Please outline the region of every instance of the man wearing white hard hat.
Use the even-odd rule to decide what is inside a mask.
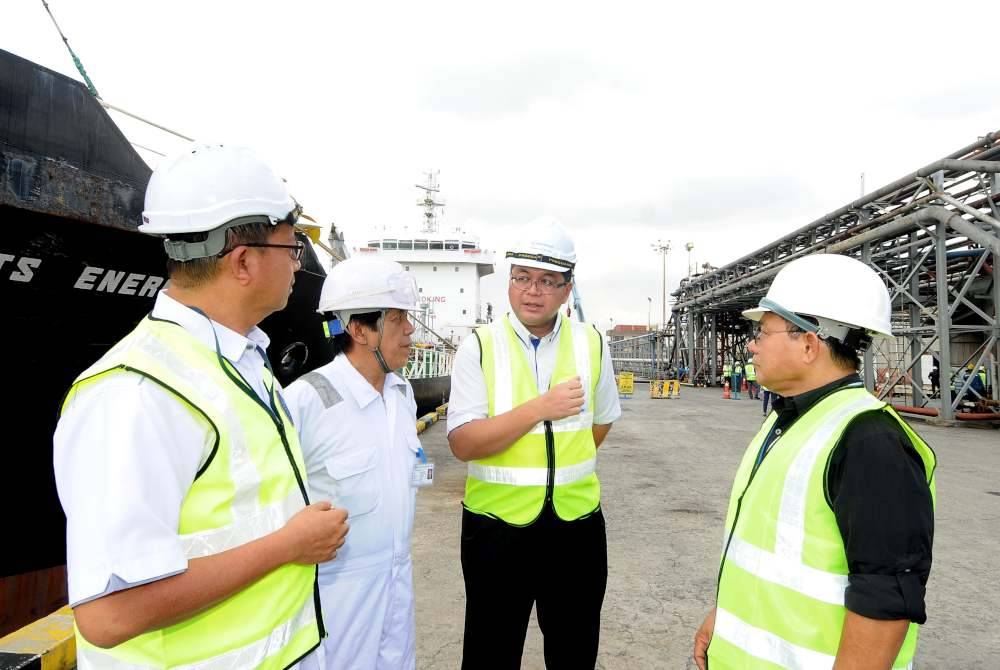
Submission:
[[[403,670],[415,668],[415,635],[411,551],[411,538],[417,488],[433,482],[433,468],[424,454],[416,434],[416,404],[411,384],[396,371],[408,363],[414,330],[408,314],[417,308],[417,287],[413,276],[392,260],[357,256],[335,265],[324,281],[318,311],[324,315],[335,352],[334,360],[294,381],[287,390],[288,403],[302,442],[311,493],[347,510],[352,529],[335,561],[320,564],[319,579],[324,618],[329,636],[324,643],[325,662],[319,657],[303,662],[303,670]]]
[[[549,668],[594,668],[597,659],[601,611],[607,578],[606,534],[596,467],[597,448],[621,413],[608,346],[594,326],[573,322],[559,310],[571,294],[577,254],[566,229],[555,220],[545,219],[529,224],[507,256],[511,264],[508,294],[512,312],[475,331],[475,337],[465,338],[456,355],[448,413],[449,444],[454,454],[468,465],[462,527],[461,554],[466,591],[463,667],[468,670],[519,668],[530,613],[534,604],[544,641],[545,664]]]
[[[936,460],[933,451],[890,407],[867,391],[858,375],[859,355],[875,338],[891,338],[891,303],[887,289],[875,271],[855,259],[838,255],[811,255],[792,261],[780,270],[759,306],[743,313],[757,325],[750,347],[759,382],[780,396],[743,458],[735,477],[726,522],[716,604],[695,636],[694,659],[701,670],[787,668],[912,669],[919,627],[926,620],[924,595],[931,564],[934,517]]]
[[[76,380],[66,398],[54,438],[54,464],[59,495],[67,517],[69,600],[75,612],[77,666],[82,670],[106,668],[289,668],[318,647],[323,634],[315,564],[331,559],[344,540],[346,514],[323,501],[310,505],[299,442],[265,353],[269,339],[255,324],[286,305],[304,247],[292,228],[300,210],[280,178],[248,149],[218,145],[196,145],[160,163],[147,186],[141,232],[163,236],[170,284],[158,294],[151,314]]]

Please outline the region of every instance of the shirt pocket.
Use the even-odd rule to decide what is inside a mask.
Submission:
[[[381,494],[378,482],[377,460],[377,451],[372,450],[357,450],[338,454],[323,461],[327,472],[334,481],[338,506],[345,508],[348,512],[349,519],[369,513],[378,507],[381,500]]]

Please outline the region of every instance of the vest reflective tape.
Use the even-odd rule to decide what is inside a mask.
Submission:
[[[500,319],[492,323],[492,340],[494,356],[495,384],[496,390],[494,394],[495,410],[494,415],[499,415],[511,411],[513,407],[513,377],[508,339],[503,325],[506,319]]]
[[[835,661],[835,657],[797,646],[765,630],[752,626],[724,609],[720,608],[716,610],[715,634],[720,634],[727,640],[739,646],[753,656],[791,670],[832,670]],[[892,670],[912,670],[913,666],[912,661],[904,666],[896,666]]]
[[[283,500],[263,507],[235,523],[220,528],[179,535],[187,559],[198,558],[222,552],[242,545],[276,531],[285,525],[290,518],[303,508],[301,493],[296,488]]]
[[[241,648],[234,649],[213,658],[186,665],[175,666],[170,670],[242,670],[259,666],[270,657],[282,651],[297,632],[316,624],[314,605],[310,600],[290,620],[272,630],[269,635]],[[128,663],[104,653],[98,648],[87,646],[77,647],[77,670],[162,670],[158,667]]]
[[[547,486],[548,468],[531,468],[488,466],[471,461],[468,466],[468,476],[488,483],[518,486]],[[578,481],[594,473],[596,465],[596,459],[590,459],[573,465],[554,469],[554,485],[558,486]]]
[[[208,401],[216,412],[225,417],[230,444],[230,462],[229,473],[235,486],[232,510],[235,525],[257,514],[260,481],[260,477],[250,455],[241,421],[225,394],[201,369],[193,367],[179,356],[174,349],[158,338],[147,334],[138,345],[156,357],[176,375],[197,390],[202,398]]]
[[[803,548],[805,541],[805,518],[810,474],[815,466],[817,457],[826,449],[835,432],[841,430],[843,421],[848,417],[868,409],[878,409],[884,404],[869,394],[842,407],[821,424],[799,451],[786,475],[779,511],[774,553],[791,561],[801,562]]]
[[[820,601],[836,605],[844,605],[845,593],[848,582],[848,576],[827,572],[805,565],[798,561],[787,556],[766,551],[734,535],[726,555],[727,559],[740,568],[764,580],[793,590]]]
[[[551,422],[552,433],[567,433],[591,429],[593,424],[593,416],[592,412],[584,412],[578,415],[561,419]],[[543,435],[545,432],[545,426],[544,422],[540,422],[533,427],[529,434],[536,434]]]

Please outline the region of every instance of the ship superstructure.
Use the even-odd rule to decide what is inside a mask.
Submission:
[[[396,261],[415,276],[420,291],[421,319],[427,327],[419,338],[428,341],[435,339],[427,329],[456,346],[479,325],[488,322],[490,309],[483,309],[480,298],[480,278],[494,272],[494,252],[481,248],[479,235],[457,226],[451,227],[441,224],[440,210],[446,205],[439,195],[438,172],[425,172],[426,182],[415,185],[425,193],[417,204],[423,210],[420,225],[404,225],[392,228],[388,227],[369,237],[366,245],[355,249],[357,254],[379,254]]]

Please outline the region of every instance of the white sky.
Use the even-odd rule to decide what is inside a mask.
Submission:
[[[588,318],[599,323],[646,323],[650,296],[653,320],[660,320],[660,258],[649,246],[658,239],[671,240],[675,249],[668,258],[668,293],[687,269],[686,241],[694,243],[693,260],[724,265],[858,197],[862,171],[871,190],[1000,128],[1000,86],[991,30],[997,6],[990,2],[714,2],[389,2],[49,0],[51,9],[105,100],[198,139],[247,144],[271,160],[309,212],[325,224],[332,220],[357,245],[371,227],[419,221],[417,183],[426,169],[439,169],[447,224],[471,226],[500,257],[520,226],[546,213],[560,217],[577,239],[579,285]],[[0,47],[79,79],[71,61],[39,0],[5,0]],[[183,143],[115,117],[131,140],[170,152]],[[506,268],[498,262],[498,273],[483,281],[484,300],[505,305]]]

